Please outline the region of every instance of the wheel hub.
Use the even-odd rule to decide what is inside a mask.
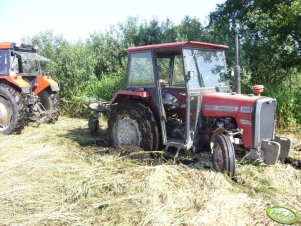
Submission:
[[[122,119],[118,120],[116,124],[115,129],[114,135],[116,139],[118,144],[127,145],[131,145],[140,146],[141,139],[142,139],[140,131],[138,125],[138,123],[134,120],[127,116]]]
[[[8,126],[10,123],[13,112],[11,105],[7,100],[2,97],[0,97],[0,129]]]

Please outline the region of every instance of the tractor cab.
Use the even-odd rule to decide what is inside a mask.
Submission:
[[[11,50],[11,69],[10,73],[19,75],[24,76],[32,76],[41,75],[42,73],[40,64],[42,63],[40,62],[49,62],[50,60],[45,57],[38,54],[36,49],[32,46],[23,44],[19,47],[18,47],[13,50]]]
[[[41,75],[41,71],[40,62],[47,62],[50,60],[38,54],[37,50],[34,46],[30,45],[9,43],[3,43],[2,46],[4,47],[0,51],[0,74],[3,76],[7,75],[12,76],[32,76]],[[8,46],[5,48],[5,44]]]
[[[227,47],[219,45],[197,42],[179,42],[181,43],[151,45],[153,46],[135,47],[129,49],[129,63],[126,88],[132,91],[142,90],[151,93],[153,105],[161,126],[162,140],[164,145],[187,149],[192,149],[195,138],[202,96],[203,91],[218,91],[229,92],[229,83],[225,76],[226,70],[224,51]]]

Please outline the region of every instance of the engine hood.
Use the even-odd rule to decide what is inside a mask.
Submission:
[[[266,139],[272,139],[274,132],[275,114],[277,101],[275,99],[268,97],[237,94],[224,93],[218,92],[207,92],[203,94],[201,106],[201,112],[202,116],[207,117],[221,118],[226,117],[230,117],[234,119],[238,128],[243,130],[242,138],[244,146],[248,148],[257,148],[261,140]]]
[[[204,116],[219,117],[229,116],[233,117],[237,114],[251,114],[253,110],[254,102],[259,99],[267,97],[255,96],[240,94],[236,94],[216,92],[207,92],[203,94],[202,105],[202,113]]]

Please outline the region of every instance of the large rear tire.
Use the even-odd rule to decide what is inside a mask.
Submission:
[[[110,139],[113,145],[131,145],[138,146],[146,150],[158,150],[160,139],[158,125],[157,121],[156,121],[152,112],[149,107],[142,103],[133,101],[125,101],[120,103],[112,110],[109,121],[109,133]]]
[[[25,100],[21,93],[16,90],[10,86],[6,84],[0,84],[0,133],[8,135],[9,134],[13,134],[13,133],[17,134],[21,132],[21,131],[24,127],[27,121],[27,116],[26,105]]]
[[[235,153],[233,145],[230,140],[226,135],[222,134],[214,137],[212,152],[212,160],[214,168],[219,172],[227,172],[227,173],[232,179],[235,175]]]
[[[60,113],[60,101],[58,93],[56,92],[51,91],[47,90],[43,90],[42,92],[38,94],[41,99],[41,101],[46,111],[48,111],[52,112],[48,114],[43,121],[43,122],[48,123],[54,123],[58,120]]]

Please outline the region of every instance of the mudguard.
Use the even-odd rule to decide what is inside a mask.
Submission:
[[[22,76],[0,76],[0,79],[2,79],[6,80],[9,84],[13,84],[16,87],[22,90],[23,93],[30,93],[30,84],[24,80],[23,80]]]
[[[42,91],[49,87],[53,91],[59,91],[59,87],[57,82],[56,82],[49,76],[38,76],[36,77],[37,81],[37,86],[35,90],[34,89],[34,94],[36,95],[40,93]]]
[[[146,99],[150,97],[150,93],[147,91],[133,91],[125,90],[121,90],[116,93],[115,93],[110,102],[110,104],[116,103],[117,102],[121,99],[126,98],[137,98]]]

